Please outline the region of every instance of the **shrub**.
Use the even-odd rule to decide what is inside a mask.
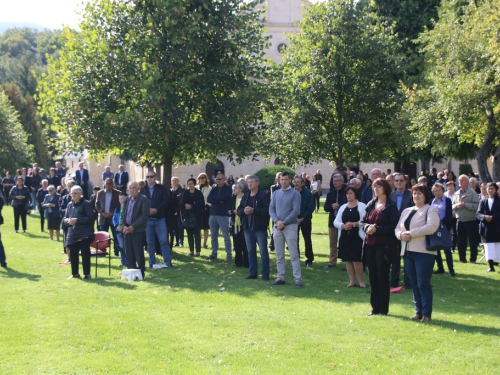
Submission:
[[[257,172],[255,174],[260,180],[259,188],[262,190],[269,190],[270,186],[274,184],[275,177],[278,172],[282,172],[287,171],[291,173],[292,179],[296,172],[291,168],[287,166],[283,165],[277,165],[275,166],[267,166],[261,169]]]
[[[459,176],[463,174],[468,175],[470,174],[468,173],[473,173],[473,169],[471,164],[459,164]]]

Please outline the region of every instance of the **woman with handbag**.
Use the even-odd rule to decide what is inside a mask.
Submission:
[[[196,256],[200,256],[201,250],[201,234],[200,229],[202,226],[202,214],[205,204],[205,200],[202,192],[195,187],[196,181],[193,177],[187,180],[187,188],[182,195],[180,203],[181,221],[183,228],[186,229],[190,251],[189,255],[194,256],[195,254],[194,249],[196,244]]]
[[[31,193],[28,188],[24,184],[23,176],[19,175],[16,179],[16,185],[12,188],[10,192],[9,197],[12,201],[11,205],[12,205],[14,213],[14,218],[15,232],[18,233],[19,231],[19,220],[21,217],[23,232],[26,232],[27,228],[27,224],[26,219],[27,211],[31,210]]]
[[[51,185],[47,187],[48,193],[45,197],[41,207],[43,207],[45,215],[45,218],[47,218],[47,227],[49,231],[50,240],[53,240],[53,232],[56,231],[57,241],[59,241],[61,220],[60,216],[59,207],[59,201],[60,195],[56,191],[55,186]]]
[[[203,247],[206,248],[208,247],[207,244],[210,226],[209,227],[210,209],[211,204],[206,201],[208,197],[212,188],[209,182],[208,177],[205,172],[198,175],[198,183],[196,187],[202,194],[204,198],[204,206],[202,212],[202,222],[200,227],[203,231],[204,237],[204,243]]]
[[[435,197],[430,203],[430,205],[437,208],[439,213],[440,220],[442,225],[446,227],[449,233],[451,229],[451,222],[453,213],[452,208],[452,202],[450,198],[444,196],[444,186],[440,183],[436,182],[432,188],[432,193]],[[455,276],[452,253],[452,248],[447,246],[444,250],[445,255],[449,273],[450,276]],[[445,272],[443,266],[443,262],[440,250],[437,250],[437,254],[436,261],[438,269],[434,274],[441,274]]]
[[[230,232],[232,232],[233,240],[233,246],[235,253],[235,264],[237,268],[249,268],[249,259],[243,228],[241,224],[240,218],[237,213],[238,208],[244,195],[248,190],[248,184],[242,179],[234,184],[234,194],[231,198],[229,207],[230,207],[229,213],[231,218]]]
[[[370,302],[372,307],[371,312],[366,316],[377,315],[387,315],[389,310],[390,288],[389,265],[400,260],[398,248],[397,240],[393,233],[399,218],[399,212],[395,203],[390,199],[391,189],[389,184],[385,179],[379,178],[373,182],[372,187],[366,187],[373,190],[375,198],[368,202],[361,226],[366,235],[363,253],[369,272],[369,277],[371,288]]]
[[[433,296],[432,288],[430,283],[437,251],[428,251],[426,245],[426,237],[435,233],[440,225],[440,221],[438,208],[429,206],[431,194],[428,188],[424,184],[419,184],[412,187],[412,195],[415,206],[405,209],[402,213],[395,230],[396,237],[401,241],[401,253],[404,257],[404,269],[410,280],[413,292],[413,298],[415,306],[415,314],[411,319],[426,322],[431,320]]]
[[[358,201],[356,196],[358,191],[352,187],[346,187],[345,192],[347,199],[347,203],[341,206],[339,209],[334,222],[334,226],[338,229],[339,239],[339,257],[345,261],[349,279],[348,288],[358,286],[355,282],[355,277],[357,276],[360,288],[366,288],[363,278],[363,265],[362,261],[363,243],[365,234],[360,227],[360,219],[364,216],[366,207],[364,203]]]
[[[500,262],[500,198],[498,195],[498,186],[494,183],[490,182],[487,185],[488,198],[482,199],[479,205],[477,213],[477,218],[479,221],[479,232],[485,248],[485,256],[489,264],[489,268],[486,272],[494,272],[494,262]]]

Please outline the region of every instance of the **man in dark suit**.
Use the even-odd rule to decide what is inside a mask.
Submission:
[[[122,192],[126,192],[127,188],[127,185],[129,181],[129,177],[128,172],[125,171],[124,165],[119,165],[119,172],[116,173],[114,180],[116,188]]]
[[[129,190],[130,194],[126,199],[123,205],[122,212],[120,219],[120,224],[116,229],[124,234],[124,244],[127,261],[127,267],[130,269],[141,269],[143,279],[145,276],[145,261],[143,248],[150,211],[150,203],[148,198],[139,193],[139,184],[134,181],[129,184]]]
[[[165,263],[165,267],[173,267],[167,235],[168,231],[165,219],[166,210],[169,198],[169,193],[164,186],[156,182],[156,173],[153,171],[148,171],[146,177],[147,181],[147,185],[141,190],[141,194],[147,197],[150,202],[150,211],[148,220],[146,233],[147,239],[147,245],[149,256],[149,266],[151,269],[156,262],[156,237],[158,240],[163,258]]]
[[[57,161],[55,164],[55,175],[61,179],[65,178],[66,176],[66,169],[62,167],[62,166],[61,162]],[[56,188],[58,187],[56,186],[55,186]]]
[[[395,189],[391,192],[390,199],[395,203],[400,214],[407,208],[414,206],[411,196],[411,191],[406,188],[407,183],[406,178],[403,174],[397,172],[392,175],[395,186]],[[392,263],[392,269],[390,279],[390,288],[399,288],[399,278],[401,266],[400,261]],[[405,272],[405,279],[404,281],[405,287],[410,288],[411,284]]]
[[[79,168],[75,173],[75,180],[76,184],[80,186],[82,188],[83,192],[84,199],[87,200],[89,199],[88,188],[89,177],[89,173],[87,169],[85,168],[84,167],[84,162],[80,162],[79,164]]]
[[[326,200],[324,206],[324,210],[329,213],[328,223],[329,235],[329,242],[330,252],[329,261],[327,268],[335,267],[337,263],[338,253],[337,245],[338,243],[338,229],[333,224],[334,221],[339,209],[343,204],[347,203],[347,199],[345,194],[345,190],[348,184],[344,184],[344,179],[342,175],[338,173],[335,173],[332,178],[333,189],[327,194]]]
[[[118,257],[120,249],[115,228],[112,224],[112,220],[115,210],[119,205],[119,197],[120,191],[115,189],[114,188],[114,183],[112,178],[107,178],[105,181],[105,189],[98,191],[95,208],[98,214],[98,230],[101,231],[108,232],[110,227],[114,241],[114,253]]]

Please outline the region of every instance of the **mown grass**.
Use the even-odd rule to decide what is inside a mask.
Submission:
[[[0,270],[0,373],[5,374],[222,374],[395,373],[435,373],[458,374],[497,373],[499,356],[495,352],[500,340],[500,298],[498,292],[499,273],[485,274],[486,264],[456,264],[457,276],[439,275],[433,277],[434,295],[434,312],[431,324],[416,323],[408,319],[414,314],[410,290],[391,296],[390,316],[365,317],[370,310],[368,291],[358,288],[346,288],[348,281],[343,263],[334,269],[326,269],[328,248],[326,213],[314,214],[313,241],[316,260],[312,268],[303,268],[304,289],[294,288],[290,269],[287,265],[287,285],[276,287],[259,280],[242,280],[247,271],[221,261],[210,261],[205,258],[189,258],[187,248],[174,248],[175,269],[149,271],[144,282],[129,282],[120,280],[119,258],[112,258],[112,275],[108,277],[107,260],[99,259],[99,278],[88,281],[67,279],[71,272],[69,266],[61,266],[61,243],[48,241],[48,234],[39,233],[38,215],[30,215],[27,234],[14,234],[12,209],[7,207],[2,211],[7,223],[1,227],[9,268]],[[275,257],[271,255],[272,277],[276,276]],[[208,256],[210,249],[201,252]]]

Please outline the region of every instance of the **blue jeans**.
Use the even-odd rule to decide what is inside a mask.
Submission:
[[[415,314],[431,318],[433,297],[432,288],[430,282],[432,276],[436,255],[420,253],[410,251],[407,256],[404,256],[404,266],[405,272],[410,279],[413,291],[413,296],[415,307]]]
[[[97,227],[99,232],[100,231],[108,232],[111,227],[111,232],[113,237],[114,247],[114,251],[116,255],[117,253],[123,249],[123,247],[119,242],[117,238],[117,232],[115,227],[112,223],[112,219],[110,218],[106,218],[103,225],[98,225]]]
[[[119,232],[117,232],[117,239],[120,253],[121,263],[123,265],[127,265],[126,254],[125,255],[124,244],[124,237],[123,233]]]
[[[228,259],[232,259],[232,248],[231,241],[229,233],[229,216],[219,216],[211,215],[209,218],[209,223],[211,234],[212,256],[217,258],[218,246],[218,236],[219,228],[222,233],[224,240],[226,253]]]
[[[155,255],[155,237],[157,237],[160,245],[162,255],[164,259],[165,265],[171,263],[172,259],[170,253],[170,249],[167,238],[167,227],[164,218],[149,218],[147,225],[147,245],[149,256],[149,264],[151,265],[155,264],[156,260]]]
[[[247,248],[249,260],[249,275],[257,276],[258,272],[258,263],[256,251],[256,245],[258,244],[260,252],[262,264],[262,276],[269,277],[270,268],[270,264],[269,255],[267,247],[267,230],[254,230],[250,228],[245,228],[244,230],[245,240]]]

